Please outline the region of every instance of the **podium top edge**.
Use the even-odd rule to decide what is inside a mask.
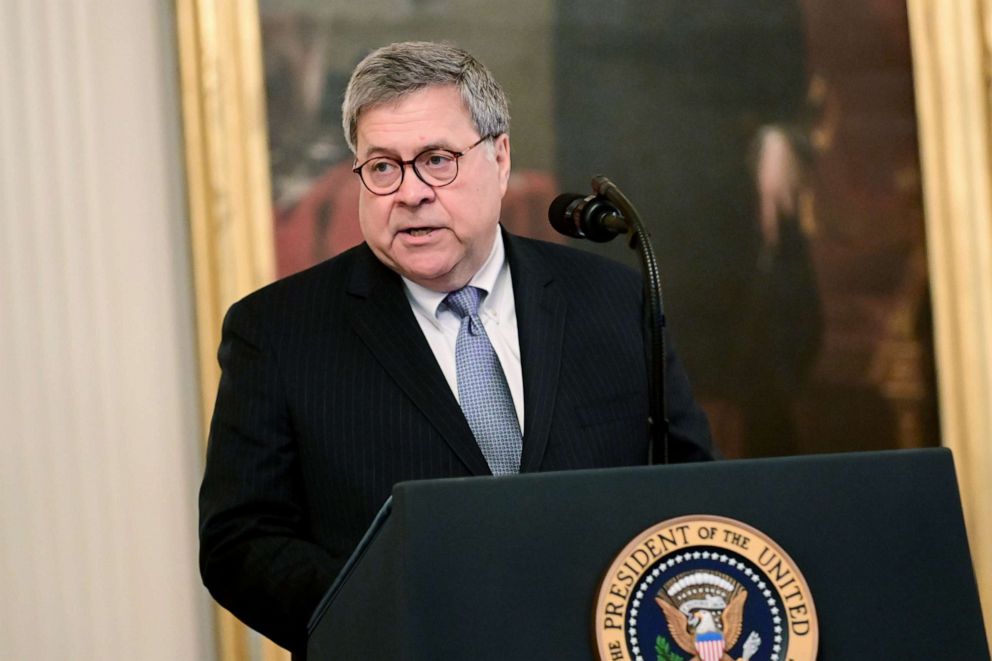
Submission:
[[[640,475],[661,471],[708,471],[718,467],[722,470],[732,470],[745,467],[754,468],[763,466],[792,467],[815,465],[833,469],[847,465],[851,466],[882,462],[888,464],[904,462],[918,462],[947,463],[953,467],[953,456],[951,450],[945,447],[934,447],[858,452],[828,453],[774,457],[750,458],[644,466],[631,466],[524,473],[515,475],[459,477],[406,481],[395,484],[392,491],[394,500],[402,500],[408,492],[441,488],[456,488],[470,484],[508,484],[531,480],[558,481],[580,481],[590,476],[609,477],[625,474]]]

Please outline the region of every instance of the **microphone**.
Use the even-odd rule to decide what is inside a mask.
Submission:
[[[666,355],[664,326],[665,322],[659,271],[650,234],[630,200],[606,176],[597,176],[592,179],[593,194],[588,196],[567,193],[559,195],[551,204],[549,210],[550,224],[559,232],[567,236],[601,242],[609,241],[618,234],[630,234],[629,247],[638,252],[642,266],[645,332],[644,339],[650,370],[648,427],[651,439],[648,452],[648,463],[669,463],[668,442],[669,423],[665,392]]]
[[[612,240],[616,235],[628,233],[628,225],[622,213],[606,198],[600,195],[583,195],[571,193],[564,193],[555,198],[549,208],[549,221],[556,231],[570,237],[590,240],[596,242],[606,242]]]

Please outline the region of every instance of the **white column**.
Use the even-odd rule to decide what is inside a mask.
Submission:
[[[174,26],[171,3],[154,0],[4,0],[0,5],[0,453],[0,659],[197,659],[213,657],[209,608],[196,571],[195,494],[201,468],[191,284],[183,183]]]

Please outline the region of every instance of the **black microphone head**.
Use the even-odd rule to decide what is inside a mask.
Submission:
[[[554,199],[549,208],[549,222],[555,230],[564,235],[575,238],[584,238],[576,223],[573,214],[576,207],[586,197],[580,194],[568,193],[562,193]]]
[[[570,237],[600,242],[610,241],[619,234],[627,231],[626,224],[616,207],[604,197],[596,195],[584,196],[572,193],[562,193],[551,203],[549,210],[549,219],[552,226],[560,233]]]
[[[581,201],[573,211],[580,235],[588,240],[601,243],[614,239],[618,234],[626,231],[626,227],[620,217],[619,212],[610,201],[599,195],[592,195]]]

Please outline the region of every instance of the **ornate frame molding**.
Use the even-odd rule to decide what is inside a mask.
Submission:
[[[923,173],[943,441],[954,452],[975,567],[983,597],[987,631],[992,631],[992,496],[986,482],[992,471],[992,118],[992,0],[908,0]],[[274,263],[261,50],[256,0],[176,0],[200,370],[203,428],[207,429],[219,374],[215,358],[223,314],[234,300],[273,279]],[[254,658],[289,659],[283,651],[253,634],[218,607],[219,657],[224,661]]]
[[[275,272],[260,34],[256,0],[176,0],[186,165],[195,293],[203,439],[207,431],[220,374],[215,355],[220,340],[222,319],[228,307],[239,298],[272,280]],[[223,661],[290,659],[287,652],[249,630],[224,609],[216,607],[219,658]]]
[[[933,304],[943,444],[953,450],[976,574],[984,603],[985,631],[992,631],[992,492],[987,485],[992,472],[992,0],[908,0],[924,186],[929,264]]]

